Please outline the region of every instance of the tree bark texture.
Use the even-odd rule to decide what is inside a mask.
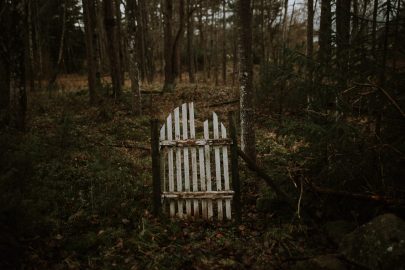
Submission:
[[[165,68],[164,66],[165,73],[165,77],[163,91],[172,91],[174,88],[175,79],[174,74],[172,60],[172,34],[173,12],[173,5],[172,0],[165,0],[163,13],[164,15],[164,48]]]
[[[136,41],[137,41],[137,30],[136,19],[135,14],[138,7],[135,0],[127,0],[127,27],[128,41],[129,63],[129,75],[131,82],[131,89],[133,98],[132,107],[134,113],[140,116],[141,112],[141,96],[139,82],[139,70]]]
[[[66,27],[67,6],[67,4],[66,0],[64,0],[62,6],[62,11],[61,34],[59,44],[58,57],[52,74],[48,83],[48,90],[51,91],[53,87],[54,88],[57,77],[59,74],[62,67],[61,65],[62,65],[63,56],[65,39]]]
[[[138,53],[137,51],[138,59],[138,66],[140,74],[140,77],[143,82],[147,76],[146,60],[145,41],[145,33],[144,16],[144,12],[145,12],[142,8],[143,4],[143,0],[140,0],[136,6],[136,2],[135,16],[137,25],[137,28],[141,31],[137,31],[137,45]]]
[[[252,17],[251,0],[239,0],[238,4],[239,32],[239,54],[240,66],[239,70],[240,96],[240,109],[241,131],[241,145],[242,149],[252,160],[256,161],[255,133],[254,122],[254,100],[253,83],[252,44]]]
[[[314,11],[314,5],[313,0],[308,0],[307,5],[307,18],[306,47],[307,67],[307,77],[309,81],[312,81],[312,70],[313,50],[313,31]]]
[[[95,54],[95,48],[97,45],[95,42],[94,37],[96,29],[95,6],[94,0],[83,0],[83,12],[84,22],[86,41],[86,52],[87,66],[88,80],[90,103],[93,104],[96,102],[97,92],[97,82],[96,73],[97,57]]]
[[[119,64],[120,82],[123,87],[124,86],[125,76],[125,66],[123,37],[122,30],[121,16],[121,12],[120,8],[121,2],[120,0],[114,0],[115,8],[114,12],[115,10],[116,30],[116,35],[118,50],[119,58],[120,66]]]
[[[4,73],[7,77],[5,83],[9,85],[9,94],[5,93],[5,96],[9,95],[10,101],[10,109],[14,111],[11,113],[14,117],[14,122],[17,129],[24,131],[26,127],[27,97],[26,86],[26,72],[28,67],[27,62],[29,57],[28,44],[27,13],[28,5],[26,0],[17,0],[5,4],[5,9],[1,10],[11,17],[8,18],[10,23],[7,28],[9,31],[1,33],[2,43],[7,46],[2,48],[2,55],[9,64]]]
[[[222,29],[222,80],[224,85],[226,85],[227,77],[226,67],[227,63],[226,46],[226,0],[223,0],[222,7],[223,19],[222,24],[223,22]]]
[[[115,16],[115,9],[114,0],[103,0],[104,18],[104,23],[107,39],[108,54],[109,58],[110,68],[110,72],[112,81],[113,93],[114,97],[119,97],[122,91],[121,84],[120,62],[119,47],[119,42],[117,32],[117,20]]]
[[[195,83],[195,75],[194,54],[193,42],[194,32],[194,17],[191,13],[192,9],[192,5],[193,0],[187,0],[187,14],[191,14],[188,16],[187,23],[187,54],[188,66],[189,82],[191,83]]]
[[[174,74],[174,78],[178,77],[181,73],[180,49],[183,36],[185,23],[184,4],[184,0],[179,0],[179,27],[172,45],[172,63],[173,67],[172,69]]]
[[[309,85],[307,96],[307,108],[310,108],[312,106],[313,94],[313,39],[313,32],[314,10],[314,4],[313,0],[308,0],[307,5],[307,20],[306,43],[306,55],[307,59],[306,68],[306,78]]]
[[[342,89],[346,88],[347,82],[348,65],[349,61],[350,37],[350,14],[351,0],[336,0],[336,30],[337,60],[337,64],[339,72],[339,83]]]
[[[35,91],[35,83],[34,62],[34,43],[33,22],[33,9],[34,9],[32,1],[27,1],[27,42],[28,48],[27,46],[28,51],[27,72],[27,76],[29,80],[30,91]]]
[[[318,58],[321,65],[321,69],[322,69],[329,64],[331,57],[331,44],[332,40],[331,31],[332,21],[331,4],[331,0],[322,0],[321,5],[320,31],[319,38],[319,47]]]

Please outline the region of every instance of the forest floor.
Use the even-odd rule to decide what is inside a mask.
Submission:
[[[171,110],[185,102],[194,101],[198,120],[203,115],[215,110],[226,124],[226,111],[237,109],[237,103],[217,106],[221,102],[238,99],[237,92],[231,88],[201,85],[197,86],[179,84],[174,93],[144,95],[143,116],[135,117],[131,111],[131,95],[127,90],[119,101],[104,97],[98,106],[89,106],[86,89],[53,93],[50,98],[47,93],[34,93],[30,98],[29,129],[26,133],[2,132],[1,148],[5,150],[1,160],[4,172],[8,170],[9,187],[10,194],[20,194],[4,199],[8,205],[2,205],[17,216],[16,221],[10,220],[7,230],[20,236],[14,248],[23,252],[22,262],[25,269],[288,269],[300,260],[322,254],[333,254],[336,248],[329,243],[316,224],[299,219],[295,209],[290,209],[283,204],[267,205],[264,198],[273,196],[271,190],[240,162],[240,175],[242,183],[243,223],[239,224],[180,220],[156,219],[151,214],[150,118],[158,117],[162,121]],[[308,158],[302,151],[309,145],[301,135],[292,133],[288,135],[282,134],[276,120],[259,110],[257,118],[257,144],[259,162],[272,177],[286,183],[298,198],[299,190],[294,187],[293,175],[303,169]],[[151,85],[146,90],[152,91],[159,89],[160,85]],[[299,126],[299,119],[288,121]],[[19,180],[20,185],[15,185],[15,179]]]

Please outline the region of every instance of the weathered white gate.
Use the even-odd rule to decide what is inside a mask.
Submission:
[[[219,121],[216,112],[212,116],[212,121],[206,120],[203,125],[203,131],[202,138],[196,138],[196,130],[194,116],[194,103],[186,103],[176,108],[168,116],[165,123],[161,128],[159,141],[161,165],[160,163],[162,185],[161,198],[163,202],[164,210],[168,211],[171,217],[201,217],[205,219],[211,219],[215,216],[220,220],[231,219],[231,203],[234,193],[230,187],[228,148],[233,140],[227,138],[227,132],[225,126]]]

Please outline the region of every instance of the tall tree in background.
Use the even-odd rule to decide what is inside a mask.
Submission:
[[[139,30],[137,30],[138,48],[138,64],[140,71],[140,75],[143,81],[145,77],[150,84],[153,80],[155,69],[153,57],[153,46],[150,40],[150,28],[149,15],[152,11],[148,9],[148,5],[147,2],[150,3],[149,1],[139,0],[137,9],[136,14],[137,28],[138,26]]]
[[[85,31],[86,41],[87,70],[88,74],[88,81],[89,91],[90,103],[94,104],[96,102],[97,92],[97,77],[96,70],[97,62],[96,64],[97,59],[97,55],[95,53],[97,44],[97,40],[95,40],[95,31],[97,31],[96,27],[95,8],[95,4],[94,0],[82,0],[83,8],[83,14]]]
[[[181,76],[181,44],[183,39],[185,24],[185,5],[184,0],[179,0],[179,25],[177,31],[177,32],[173,41],[172,50],[172,61],[174,77],[175,79],[179,76]]]
[[[194,53],[193,43],[194,31],[194,17],[192,13],[193,5],[193,0],[187,0],[187,14],[189,14],[187,21],[187,61],[189,78],[189,82],[191,83],[195,83],[195,74]]]
[[[347,78],[349,58],[350,42],[350,14],[351,0],[337,0],[336,3],[336,54],[337,64],[339,72],[339,83],[341,88],[345,88],[347,85]]]
[[[129,64],[129,75],[131,82],[131,89],[133,97],[132,108],[133,108],[133,112],[137,114],[141,114],[141,97],[139,83],[139,69],[136,43],[137,35],[136,15],[136,9],[139,8],[136,4],[136,0],[127,0],[126,12],[127,14],[127,28],[128,42]]]
[[[239,34],[239,52],[240,66],[239,71],[240,93],[240,110],[241,132],[241,143],[242,149],[252,160],[256,160],[255,132],[254,123],[254,103],[253,80],[252,45],[252,13],[251,0],[239,0],[238,3],[237,11],[239,23],[238,22]]]
[[[173,90],[175,86],[175,82],[176,78],[180,75],[181,69],[181,60],[180,55],[181,51],[181,45],[184,33],[186,20],[185,11],[185,4],[184,0],[179,0],[178,9],[178,27],[175,35],[173,39],[173,4],[172,0],[166,0],[164,8],[165,21],[164,32],[164,47],[165,69],[165,81],[163,87],[164,91],[169,91]]]
[[[311,105],[313,97],[313,42],[313,32],[314,10],[314,4],[313,0],[308,0],[307,5],[307,18],[306,41],[306,55],[307,59],[306,70],[306,79],[308,83],[309,87],[307,97],[307,107],[308,109]]]
[[[164,55],[165,63],[164,70],[165,76],[163,90],[165,91],[169,91],[173,90],[175,77],[174,76],[172,56],[172,48],[173,44],[172,37],[173,10],[173,5],[172,0],[165,0],[163,5],[164,23]]]
[[[113,91],[113,95],[118,98],[121,95],[122,89],[121,67],[120,58],[120,48],[119,50],[120,42],[118,39],[117,28],[117,24],[114,0],[103,0],[104,18],[104,22],[107,39],[108,54],[110,63],[110,72],[112,81]]]
[[[313,0],[308,0],[307,3],[307,21],[306,42],[306,47],[307,67],[307,78],[311,83],[313,73],[312,69],[313,51],[313,33],[314,13],[314,4]]]
[[[124,49],[124,41],[122,31],[122,25],[121,21],[122,19],[120,6],[121,4],[121,0],[114,0],[115,7],[114,12],[115,10],[116,33],[116,37],[118,49],[119,59],[119,63],[120,63],[118,67],[119,68],[120,80],[121,85],[123,86],[125,77],[124,74],[125,70]]]
[[[61,31],[59,43],[59,47],[57,59],[50,79],[48,83],[48,90],[52,90],[55,86],[56,79],[60,72],[62,67],[61,65],[62,65],[63,56],[65,40],[66,28],[67,7],[67,3],[66,0],[62,1],[62,14],[61,19],[62,17],[61,26]]]
[[[318,80],[321,81],[324,73],[323,69],[329,65],[331,59],[332,33],[331,27],[332,25],[331,1],[331,0],[321,0],[321,15],[320,19],[319,40],[319,44],[318,59],[321,66],[321,69],[318,76]]]
[[[144,0],[140,0],[136,2],[138,3],[134,3],[135,7],[135,20],[137,28],[136,34],[136,38],[137,42],[136,42],[138,53],[137,51],[138,62],[138,66],[140,74],[141,79],[143,80],[148,76],[147,67],[147,63],[145,43],[145,38],[147,30],[147,27],[145,19],[146,11],[144,7]]]
[[[223,15],[222,28],[222,76],[223,84],[226,85],[226,79],[227,81],[226,74],[226,66],[227,62],[226,49],[226,0],[223,0],[222,5],[222,11]]]
[[[0,103],[6,115],[4,124],[8,124],[9,116],[13,118],[15,126],[20,130],[25,130],[26,126],[27,99],[26,82],[26,70],[29,69],[28,33],[27,24],[28,26],[27,13],[28,5],[26,0],[16,0],[0,4],[1,10],[0,22],[2,23],[2,30],[0,34],[0,52],[1,64],[7,64],[0,69],[0,74],[1,86],[5,88],[0,89],[2,93],[0,97],[4,99]],[[14,106],[10,105],[12,100]]]
[[[27,48],[28,52],[27,65],[27,77],[30,91],[35,91],[35,83],[34,62],[34,51],[33,20],[33,9],[34,9],[32,1],[28,1],[27,4]]]

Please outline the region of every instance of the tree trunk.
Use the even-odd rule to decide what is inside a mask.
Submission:
[[[183,36],[184,32],[185,17],[184,14],[184,0],[180,0],[179,3],[179,27],[177,33],[173,42],[172,53],[172,60],[174,76],[175,78],[181,75],[181,68],[180,49]]]
[[[358,0],[353,0],[352,3],[353,8],[352,25],[351,35],[353,40],[357,39],[357,36],[359,32],[359,7]],[[349,11],[350,13],[350,9],[349,7]],[[349,17],[349,21],[350,23],[350,19]],[[367,5],[367,0],[366,3]]]
[[[193,47],[194,27],[194,17],[191,13],[192,5],[192,0],[187,0],[187,14],[189,14],[187,22],[187,52],[188,66],[189,82],[191,83],[195,83],[195,78],[194,51]]]
[[[347,85],[348,66],[349,60],[350,38],[350,14],[351,0],[336,0],[336,38],[337,64],[339,72],[339,84],[341,89],[345,89]]]
[[[143,82],[147,76],[146,65],[146,60],[145,41],[144,20],[143,18],[144,16],[141,4],[142,4],[142,0],[140,0],[138,5],[136,9],[136,15],[137,26],[140,30],[141,31],[137,31],[137,46],[138,50],[137,54],[139,57],[138,62],[138,66],[140,73],[140,77]]]
[[[241,146],[243,151],[254,161],[256,161],[255,133],[254,124],[254,100],[253,83],[252,44],[252,17],[251,0],[238,0],[239,38],[240,69],[239,73],[240,91],[240,107],[241,129]]]
[[[372,29],[372,54],[375,62],[377,60],[376,51],[376,38],[377,24],[378,6],[378,0],[374,0],[373,9]]]
[[[99,60],[98,65],[100,73],[100,78],[101,76],[101,72],[105,73],[105,72],[109,70],[109,64],[108,47],[107,36],[104,21],[104,14],[102,0],[95,0],[96,4],[96,16],[97,20],[98,38],[98,44],[97,49],[99,50],[98,53],[98,58]]]
[[[11,15],[12,21],[11,25],[12,31],[8,34],[13,34],[18,33],[19,35],[13,38],[9,49],[10,71],[11,93],[14,93],[15,109],[15,124],[18,130],[24,131],[26,127],[27,98],[26,85],[26,71],[28,68],[26,59],[29,57],[28,46],[27,12],[27,1],[21,0],[11,1]]]
[[[115,11],[114,12],[115,6],[113,0],[103,0],[104,18],[104,22],[107,39],[108,54],[109,58],[110,66],[110,71],[112,82],[113,90],[113,94],[115,98],[119,97],[122,91],[121,84],[120,62],[119,49],[118,45],[119,43],[117,36],[117,23],[114,17]]]
[[[165,91],[172,91],[174,88],[175,79],[173,71],[172,54],[172,39],[173,5],[172,0],[165,0],[164,8],[163,12],[164,16],[164,47],[165,69],[165,79],[163,89]]]
[[[132,107],[134,113],[138,115],[142,114],[141,107],[141,96],[139,84],[139,73],[137,51],[136,42],[137,34],[136,15],[135,17],[137,7],[135,0],[127,0],[127,7],[126,5],[127,13],[127,26],[128,40],[129,62],[129,75],[131,82],[131,89],[133,98]]]
[[[200,43],[201,49],[200,49],[202,56],[202,65],[201,69],[203,74],[203,81],[206,82],[207,78],[207,66],[208,64],[206,48],[206,41],[204,32],[203,15],[203,7],[201,3],[201,6],[199,10],[198,20],[199,22],[198,27],[199,25]]]
[[[285,69],[286,63],[286,52],[288,41],[288,26],[287,19],[288,9],[288,5],[289,1],[288,0],[284,0],[283,24],[282,33],[282,38],[281,55],[281,61],[282,69]],[[279,92],[278,101],[278,111],[279,121],[281,121],[283,113],[283,110],[284,94],[287,82],[287,80],[282,80],[280,87],[278,87]]]
[[[27,35],[28,41],[27,46],[28,44],[28,66],[27,73],[29,81],[30,91],[34,91],[35,89],[35,83],[34,62],[34,46],[33,25],[33,12],[32,1],[28,1],[27,4]]]
[[[307,34],[306,43],[306,47],[307,67],[307,79],[312,82],[312,70],[313,50],[313,31],[314,11],[313,0],[308,0],[307,7],[307,29],[306,36]]]
[[[139,9],[141,13],[142,25],[142,40],[141,40],[143,45],[145,56],[145,70],[146,78],[149,83],[152,83],[153,81],[155,69],[153,55],[153,45],[150,40],[150,24],[148,19],[149,17],[149,11],[146,5],[145,0],[140,0],[139,3]]]
[[[217,21],[215,12],[214,11],[213,18],[213,22],[214,32],[213,30],[214,36],[214,48],[213,46],[214,52],[214,58],[213,56],[214,64],[214,70],[215,86],[218,86],[219,78],[219,68],[218,49],[218,32]],[[215,8],[214,4],[212,7],[213,11]]]
[[[209,55],[208,64],[207,69],[208,67],[208,72],[207,77],[212,83],[211,76],[213,64],[214,50],[214,11],[212,5],[210,9],[211,11],[211,26],[209,36],[209,50],[210,54]],[[206,21],[208,22],[209,21],[208,12],[207,13],[207,17]]]
[[[0,58],[0,127],[9,123],[10,105],[10,74],[9,65],[2,55]]]
[[[399,29],[401,21],[401,18],[403,21],[403,17],[402,19],[400,14],[401,10],[401,1],[397,1],[397,7],[396,9],[397,11],[395,23],[394,36],[393,55],[393,71],[396,76],[397,72],[397,61],[400,56],[398,55],[399,49]]]
[[[261,0],[260,4],[261,8],[260,15],[261,37],[260,41],[261,41],[260,45],[261,49],[261,55],[262,59],[261,62],[262,64],[267,62],[266,52],[265,35],[265,26],[264,28],[265,20],[265,15],[264,0]]]
[[[62,18],[61,27],[62,27],[61,32],[59,47],[58,56],[54,70],[50,79],[48,83],[48,89],[50,95],[52,90],[55,86],[55,83],[58,75],[59,75],[61,68],[63,57],[64,48],[64,44],[66,28],[66,20],[67,6],[66,0],[64,0],[62,6],[63,10],[62,14]]]
[[[165,83],[163,89],[165,91],[170,91],[174,89],[176,77],[180,74],[181,70],[180,61],[180,53],[179,49],[184,32],[185,21],[184,10],[184,0],[179,0],[179,27],[175,36],[174,40],[172,42],[172,13],[173,9],[172,0],[166,0],[165,13],[166,22],[165,23],[165,47],[164,51],[165,55]]]
[[[307,108],[311,107],[312,100],[313,74],[313,32],[314,10],[313,0],[308,0],[307,5],[307,29],[306,36],[307,34],[306,41],[306,55],[307,59],[306,70],[306,76],[309,87],[307,97]]]
[[[83,15],[85,31],[86,41],[86,49],[88,80],[89,93],[90,103],[93,104],[96,102],[97,96],[97,86],[96,65],[97,57],[95,54],[95,48],[97,45],[94,39],[94,32],[97,31],[96,26],[95,9],[95,5],[94,0],[82,0],[83,8]]]
[[[224,85],[226,85],[227,77],[226,67],[227,63],[226,46],[226,0],[223,0],[222,7],[223,19],[222,32],[222,75],[222,80]]]
[[[232,86],[234,86],[236,82],[238,75],[238,40],[238,36],[236,35],[234,35],[233,42],[233,52],[232,67],[233,65],[232,71],[233,75],[232,76]],[[237,32],[236,30],[235,32]]]
[[[116,35],[118,50],[119,56],[119,60],[120,64],[118,68],[119,68],[120,80],[121,85],[124,86],[125,76],[125,69],[124,52],[123,37],[122,33],[121,14],[120,6],[121,2],[120,0],[114,0],[115,4],[115,8],[116,26]]]
[[[385,23],[384,30],[384,37],[382,47],[382,51],[381,68],[379,74],[379,84],[381,88],[385,88],[386,78],[386,67],[387,61],[388,45],[388,41],[390,30],[390,19],[391,5],[391,1],[389,0],[386,3]],[[381,96],[378,91],[376,106],[376,116],[375,133],[377,138],[381,138],[382,113],[383,106]]]
[[[322,77],[323,69],[329,64],[331,57],[331,26],[332,22],[331,9],[331,0],[322,0],[321,5],[321,12],[319,36],[319,51],[318,56],[321,67],[320,80]]]
[[[38,3],[40,1],[34,1],[34,23],[35,39],[36,55],[36,59],[35,63],[36,67],[36,72],[35,77],[37,78],[38,84],[38,89],[42,89],[43,66],[42,51],[41,39],[40,28],[40,22],[38,12],[39,12]]]

